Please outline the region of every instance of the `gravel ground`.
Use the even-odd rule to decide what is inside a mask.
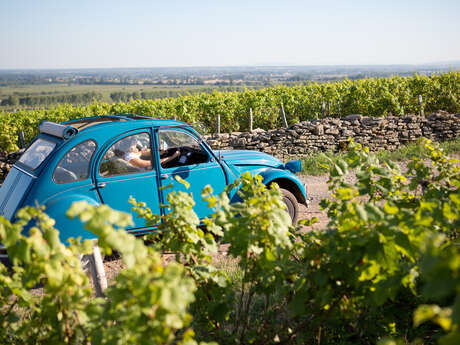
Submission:
[[[328,179],[328,175],[323,175],[321,176],[302,176],[301,179],[307,186],[307,195],[311,202],[308,208],[300,204],[300,215],[299,219],[310,219],[314,217],[318,217],[318,222],[305,229],[320,229],[325,227],[328,222],[328,218],[326,212],[320,210],[320,204],[321,199],[329,197],[329,193],[327,181]]]

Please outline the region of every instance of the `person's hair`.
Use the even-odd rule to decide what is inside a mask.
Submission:
[[[124,156],[124,152],[123,151],[119,149],[115,149],[114,152],[115,156],[119,157],[123,157]]]

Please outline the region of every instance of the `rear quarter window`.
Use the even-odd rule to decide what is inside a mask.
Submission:
[[[71,148],[62,158],[56,167],[53,173],[53,179],[56,184],[61,184],[79,181],[87,179],[90,173],[90,166],[91,160],[97,147],[95,140],[87,140]]]
[[[47,158],[54,149],[56,147],[56,143],[45,139],[39,138],[30,145],[29,147],[20,158],[19,162],[34,170],[39,167],[42,162]]]

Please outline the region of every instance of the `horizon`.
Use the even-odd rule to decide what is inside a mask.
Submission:
[[[338,0],[313,1],[287,0],[281,4],[275,0],[234,1],[230,3],[213,2],[202,0],[191,2],[176,0],[165,2],[142,0],[134,0],[129,3],[117,0],[82,0],[77,3],[48,0],[37,2],[0,0],[0,70],[120,69],[125,68],[172,68],[302,66],[382,66],[447,64],[460,61],[460,44],[454,44],[460,35],[460,2],[453,0],[430,1],[408,0],[402,2],[391,0],[386,2],[359,0],[349,3]]]
[[[140,66],[136,67],[132,66],[122,67],[73,67],[51,68],[0,68],[0,71],[53,71],[76,70],[114,70],[155,69],[201,69],[224,68],[304,68],[302,67],[315,68],[340,67],[342,68],[367,67],[437,67],[441,66],[445,68],[454,67],[460,67],[460,60],[456,60],[452,61],[437,61],[429,63],[412,64],[408,63],[404,64],[400,64],[396,63],[392,64],[334,64],[312,65],[290,65],[286,64],[270,65],[220,65],[174,66]]]

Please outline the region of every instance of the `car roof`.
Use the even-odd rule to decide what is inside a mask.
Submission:
[[[90,117],[81,118],[63,122],[63,124],[69,125],[79,130],[79,132],[94,126],[108,126],[116,124],[124,126],[128,126],[132,125],[134,121],[138,124],[151,126],[156,127],[181,126],[188,126],[187,124],[179,121],[167,119],[161,119],[138,115],[128,114],[123,114],[121,115],[105,115]]]

